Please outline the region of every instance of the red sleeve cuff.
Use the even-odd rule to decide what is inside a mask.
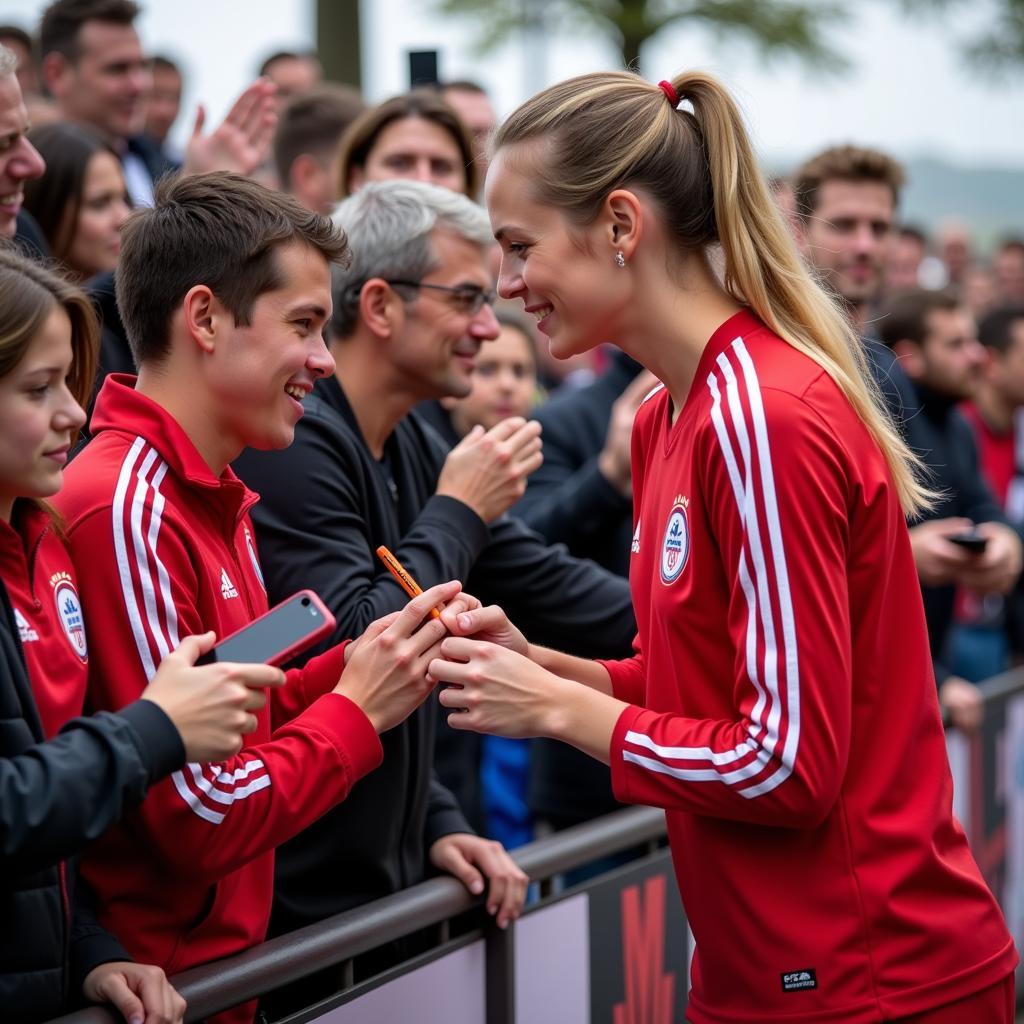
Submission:
[[[637,670],[637,660],[635,656],[627,659],[613,660],[596,659],[598,664],[602,665],[609,674],[612,690],[612,695],[617,699],[630,704],[642,705],[645,700],[643,674]]]
[[[305,699],[304,704],[308,706],[319,697],[330,692],[337,684],[345,667],[344,654],[345,649],[351,641],[345,640],[307,662],[303,668],[287,672],[289,685],[297,682]]]
[[[611,779],[614,797],[623,803],[635,803],[629,788],[630,771],[623,755],[626,733],[631,730],[637,719],[645,709],[632,705],[623,710],[617,721],[612,734],[610,749],[610,759]]]
[[[360,707],[348,698],[336,693],[327,693],[318,698],[301,716],[303,725],[307,727],[314,727],[329,739],[346,765],[353,783],[380,765],[383,759],[383,751],[379,736]]]

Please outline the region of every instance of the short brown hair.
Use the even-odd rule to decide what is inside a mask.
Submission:
[[[131,27],[141,10],[134,0],[55,0],[43,12],[39,33],[40,58],[57,51],[73,62],[79,58],[79,35],[85,22],[98,21]]]
[[[346,196],[350,195],[349,180],[352,167],[363,167],[381,132],[393,122],[409,118],[419,118],[436,124],[450,135],[459,150],[466,178],[465,194],[471,198],[477,194],[479,183],[479,171],[475,161],[473,144],[467,130],[453,108],[434,89],[420,88],[392,98],[364,111],[348,129],[341,141],[339,179],[339,195]]]
[[[794,172],[792,179],[797,213],[805,222],[817,209],[819,191],[826,182],[836,180],[851,182],[874,182],[888,186],[892,191],[894,206],[898,204],[900,191],[906,180],[902,165],[886,154],[879,151],[850,145],[843,145],[828,149],[809,159]]]
[[[122,228],[122,250],[116,277],[116,297],[136,363],[159,362],[169,352],[171,318],[189,289],[200,284],[208,286],[242,326],[249,323],[257,297],[282,285],[275,250],[281,246],[298,241],[320,252],[331,263],[347,263],[350,254],[344,233],[325,216],[306,210],[296,200],[232,172],[211,172],[205,174],[164,178],[157,185],[153,207],[135,211]]]
[[[302,154],[312,154],[319,157],[333,153],[346,130],[364,110],[366,105],[356,89],[334,83],[325,83],[292,98],[285,106],[280,115],[273,143],[273,156],[279,179],[285,189],[289,189],[292,164]]]
[[[888,300],[882,310],[878,323],[879,336],[885,345],[891,348],[900,341],[908,340],[922,346],[928,333],[927,317],[934,311],[951,311],[961,308],[962,302],[950,291],[915,288],[897,293]]]

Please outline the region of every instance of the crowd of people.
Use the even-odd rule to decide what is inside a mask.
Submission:
[[[184,72],[140,39],[134,0],[52,0],[34,31],[0,27],[0,653],[0,855],[3,859],[0,994],[5,1020],[39,1023],[86,1002],[110,1002],[129,1022],[180,1022],[185,1006],[167,977],[449,872],[506,928],[522,913],[529,882],[507,850],[633,801],[665,807],[681,891],[699,947],[692,971],[691,1020],[1012,1020],[1014,947],[952,815],[939,708],[958,729],[977,730],[983,710],[976,683],[1024,661],[1024,238],[1007,234],[984,260],[960,222],[928,232],[899,218],[904,171],[890,155],[854,145],[833,146],[770,181],[755,164],[734,104],[714,78],[691,72],[654,86],[624,72],[584,76],[543,91],[499,126],[486,92],[467,80],[418,89],[369,106],[354,88],[325,81],[315,53],[274,52],[217,126],[198,108],[184,149],[174,149]],[[335,618],[333,633],[286,667],[195,663],[221,639],[304,587],[316,591]],[[342,979],[330,969],[264,997],[258,1010],[273,1019],[332,996]],[[419,949],[416,936],[358,958],[356,977],[369,977]],[[384,544],[425,590],[411,601],[375,555]],[[222,1024],[254,1021],[251,1002],[212,1018]]]

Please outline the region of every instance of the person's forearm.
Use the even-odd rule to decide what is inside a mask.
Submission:
[[[529,644],[527,654],[531,661],[555,675],[576,682],[608,696],[612,696],[612,688],[610,676],[604,666],[594,661],[566,654],[534,644]]]
[[[609,764],[611,740],[617,722],[622,713],[629,705],[591,687],[566,681],[546,718],[544,733],[550,738],[568,743],[605,764]]]

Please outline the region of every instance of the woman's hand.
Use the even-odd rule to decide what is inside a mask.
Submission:
[[[497,605],[482,606],[480,601],[470,595],[462,593],[442,612],[442,620],[452,637],[469,637],[494,644],[524,656],[529,657],[529,645],[524,635],[508,618],[505,612]]]
[[[566,683],[538,667],[522,654],[493,642],[461,637],[449,637],[442,642],[439,657],[430,662],[428,672],[432,678],[448,686],[439,693],[440,704],[456,713],[448,715],[448,724],[453,727],[515,738],[549,735],[552,715],[557,709],[559,688]]]

